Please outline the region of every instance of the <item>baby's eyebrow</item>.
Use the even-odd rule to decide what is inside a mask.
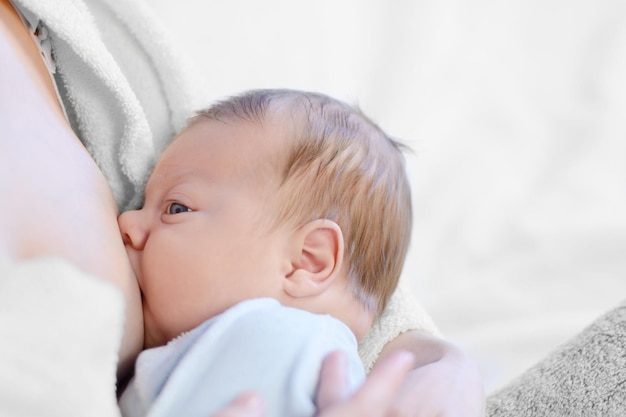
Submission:
[[[165,179],[163,175],[153,174],[148,179],[147,184],[146,182],[145,193],[146,195],[150,194],[160,185],[164,183]]]
[[[150,176],[146,185],[145,193],[147,194],[153,191],[156,186],[157,189],[162,188],[168,188],[184,180],[193,179],[201,179],[206,180],[206,176],[194,169],[186,169],[184,170],[177,170],[174,172],[168,171],[164,173],[155,172]]]

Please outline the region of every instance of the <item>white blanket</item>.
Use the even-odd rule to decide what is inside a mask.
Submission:
[[[124,310],[123,298],[117,289],[102,281],[88,276],[65,261],[55,258],[45,258],[15,264],[0,255],[0,370],[0,415],[20,417],[71,417],[114,417],[119,415],[115,394],[117,354],[121,338]]]

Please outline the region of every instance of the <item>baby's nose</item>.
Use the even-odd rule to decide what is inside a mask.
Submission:
[[[137,250],[142,250],[148,235],[147,229],[142,221],[142,214],[141,210],[130,210],[123,213],[118,216],[118,224],[123,241],[125,245]]]

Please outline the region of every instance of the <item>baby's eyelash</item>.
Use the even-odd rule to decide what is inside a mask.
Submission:
[[[191,212],[192,210],[183,204],[177,202],[173,202],[167,205],[165,212],[169,215],[173,215],[182,213],[187,212]]]

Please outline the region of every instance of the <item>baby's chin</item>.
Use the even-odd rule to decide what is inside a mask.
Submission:
[[[144,349],[155,347],[164,344],[159,337],[153,322],[152,317],[149,311],[143,303],[144,330]],[[143,296],[141,301],[143,302]]]
[[[165,345],[177,335],[171,335],[163,331],[156,323],[149,309],[144,302],[143,306],[144,328],[144,349],[156,347]]]

